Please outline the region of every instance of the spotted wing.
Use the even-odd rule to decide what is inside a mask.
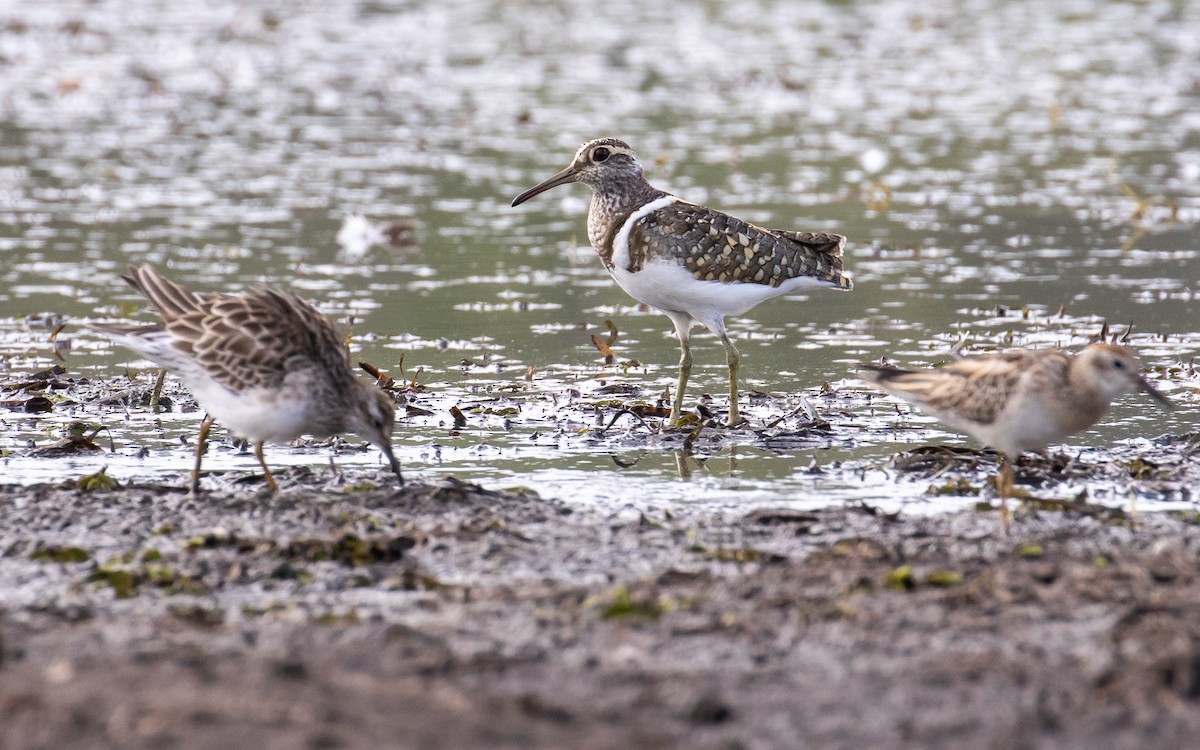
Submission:
[[[768,230],[737,218],[698,205],[680,201],[655,210],[632,228],[629,241],[631,271],[635,272],[653,257],[678,259],[696,279],[779,286],[789,279],[807,277],[844,289],[852,288],[852,282],[843,275],[842,253],[845,237],[835,234]]]
[[[294,295],[262,287],[237,295],[193,293],[161,276],[149,265],[131,269],[126,280],[149,300],[162,316],[164,326],[151,328],[167,330],[174,348],[187,355],[213,379],[235,391],[256,387],[277,387],[284,377],[300,369],[318,367],[325,369],[336,381],[354,377],[349,366],[349,350],[330,321],[308,303]]]
[[[965,359],[937,369],[912,370],[883,366],[865,366],[861,377],[882,389],[925,410],[950,424],[991,425],[1027,379],[1065,378],[1069,359],[1065,353],[1053,350],[1019,350]]]

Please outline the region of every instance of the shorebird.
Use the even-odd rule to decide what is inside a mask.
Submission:
[[[1075,354],[1058,349],[1018,350],[963,359],[937,369],[910,370],[889,366],[864,366],[860,376],[869,383],[920,408],[955,429],[965,432],[1000,452],[1003,459],[996,484],[998,494],[1002,499],[1010,496],[1013,485],[1013,464],[1021,453],[1028,450],[1038,451],[1092,425],[1102,418],[1115,398],[1139,390],[1148,394],[1169,410],[1174,405],[1140,374],[1140,363],[1126,347],[1107,343],[1093,343]]]
[[[568,167],[514,198],[513,207],[549,189],[572,182],[582,182],[593,190],[586,226],[590,243],[617,284],[635,299],[666,314],[673,323],[681,350],[678,379],[669,419],[671,426],[678,424],[693,361],[688,334],[697,322],[716,335],[724,346],[729,374],[729,426],[742,422],[738,409],[738,381],[739,353],[727,334],[724,317],[744,313],[763,301],[808,286],[829,286],[848,291],[853,285],[843,273],[843,235],[766,229],[728,215],[684,200],[649,185],[630,145],[616,138],[602,138],[583,144]]]
[[[161,276],[151,265],[131,266],[125,280],[157,310],[163,323],[151,325],[93,325],[117,342],[178,375],[207,413],[200,427],[190,492],[198,492],[202,456],[209,430],[217,418],[234,433],[251,441],[271,492],[279,489],[263,457],[264,442],[288,442],[304,434],[324,437],[345,432],[357,433],[379,448],[403,486],[403,478],[391,444],[395,407],[385,392],[352,374],[348,347],[327,317],[296,295],[260,286],[242,294],[204,294],[192,292]]]

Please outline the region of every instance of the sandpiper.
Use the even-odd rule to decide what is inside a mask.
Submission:
[[[1096,423],[1105,414],[1114,398],[1141,389],[1169,410],[1174,405],[1140,374],[1140,363],[1126,347],[1107,343],[1093,343],[1076,354],[1056,349],[1018,350],[963,359],[938,369],[910,370],[889,366],[865,366],[861,374],[864,380],[924,410],[954,428],[967,433],[1002,453],[1003,460],[996,486],[1001,499],[1010,495],[1013,484],[1013,462],[1026,450],[1038,451]]]
[[[629,144],[614,138],[601,138],[582,145],[567,168],[517,196],[512,202],[513,207],[553,187],[573,182],[584,182],[593,192],[587,220],[588,237],[606,269],[622,289],[635,299],[666,314],[673,323],[681,348],[678,381],[668,423],[678,425],[692,361],[689,343],[689,331],[697,322],[718,336],[724,346],[729,372],[729,426],[742,422],[738,410],[738,352],[727,334],[724,317],[744,313],[761,302],[806,286],[830,286],[848,291],[853,285],[843,273],[842,254],[845,238],[836,234],[765,229],[726,214],[678,198],[648,184]]]
[[[383,452],[402,486],[403,478],[391,444],[395,407],[385,392],[352,374],[348,347],[327,317],[296,295],[259,286],[243,294],[204,294],[192,292],[161,276],[151,265],[131,266],[123,279],[149,301],[162,317],[161,325],[93,325],[136,353],[178,375],[207,413],[200,427],[190,491],[198,492],[201,460],[209,428],[217,418],[236,434],[251,441],[271,492],[279,488],[263,457],[263,442],[288,442],[304,434],[324,437],[349,431],[361,435]]]

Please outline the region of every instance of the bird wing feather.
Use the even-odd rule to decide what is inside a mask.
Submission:
[[[167,330],[171,337],[171,345],[189,356],[214,380],[235,391],[258,387],[275,387],[290,374],[311,368],[322,368],[336,381],[354,378],[349,363],[349,349],[329,319],[307,302],[292,294],[261,287],[236,295],[194,293],[163,277],[151,266],[132,267],[125,279],[159,311],[164,324],[145,326],[109,326],[110,331],[141,335]]]
[[[961,360],[937,369],[909,370],[892,367],[871,366],[864,368],[863,377],[889,393],[922,408],[946,422],[988,425],[995,421],[1024,383],[1049,379],[1065,380],[1070,356],[1056,350],[1018,350]]]
[[[254,387],[276,387],[288,375],[302,369],[323,368],[334,378],[351,377],[348,348],[327,317],[297,296],[260,287],[241,295],[216,297],[201,318],[188,316],[167,327],[178,339],[190,342],[197,360],[214,379],[236,390]]]
[[[850,289],[853,283],[843,275],[842,252],[846,238],[836,234],[769,230],[729,215],[679,200],[647,215],[630,231],[630,271],[636,272],[654,257],[679,261],[696,279],[778,286],[791,278],[809,277],[843,289]]]

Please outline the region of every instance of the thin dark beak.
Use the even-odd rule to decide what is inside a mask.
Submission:
[[[575,181],[576,173],[575,165],[573,164],[548,179],[523,192],[514,198],[511,204],[514,207],[541,193],[558,186],[570,183]]]
[[[1140,390],[1150,395],[1164,407],[1168,410],[1174,410],[1175,406],[1167,397],[1155,388],[1143,377],[1139,375],[1137,383]]]
[[[394,454],[392,446],[389,444],[380,447],[389,463],[391,469],[398,478],[400,487],[404,487],[404,480],[402,475],[399,461]]]

